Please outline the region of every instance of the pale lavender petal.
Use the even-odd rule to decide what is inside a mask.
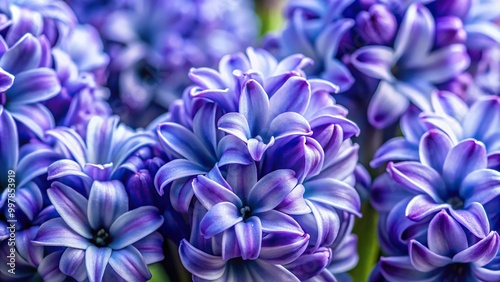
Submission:
[[[323,203],[332,207],[349,212],[360,217],[361,201],[359,196],[355,189],[351,186],[342,181],[330,178],[321,179],[315,180],[304,183],[305,191],[304,197],[310,200]]]
[[[387,171],[392,178],[394,180],[410,191],[414,191],[418,193],[424,193],[430,196],[434,201],[439,202],[441,201],[439,197],[439,191],[445,191],[446,187],[444,182],[439,174],[431,168],[416,162],[403,162],[394,164],[392,162],[387,165]]]
[[[297,184],[297,180],[294,176],[296,174],[291,170],[285,170],[283,169],[274,171],[266,175],[259,180],[249,192],[247,201],[249,205],[254,213],[262,212],[270,210],[276,207],[292,190]]]
[[[269,131],[270,135],[274,136],[276,140],[286,137],[290,136],[294,136],[311,135],[312,133],[311,128],[307,120],[301,115],[297,113],[293,112],[285,112],[275,117],[271,122],[269,127]]]
[[[163,237],[159,232],[155,232],[151,234],[140,240],[133,245],[141,254],[146,264],[150,264],[164,260],[164,255],[162,247],[163,245]]]
[[[258,130],[263,129],[268,118],[270,104],[269,99],[265,91],[261,85],[255,80],[251,79],[244,86],[240,97],[239,106],[239,111],[247,120],[251,135],[254,136],[258,134]],[[258,113],[257,115],[256,109],[258,109]]]
[[[262,238],[262,227],[260,219],[256,216],[252,216],[246,220],[239,222],[234,225],[235,232],[241,253],[242,260],[254,260],[259,256],[261,248]]]
[[[157,133],[161,145],[170,153],[171,153],[178,158],[184,158],[199,165],[207,165],[212,159],[212,155],[198,138],[189,130],[181,125],[173,123],[165,123],[158,126]]]
[[[251,137],[252,137],[249,125],[247,120],[243,114],[231,112],[226,114],[219,119],[218,124],[218,129],[223,131],[236,137],[243,141],[247,141]]]
[[[62,218],[55,218],[46,222],[41,225],[35,238],[32,242],[37,245],[50,246],[60,246],[79,249],[85,250],[89,246],[91,245],[90,240],[81,236],[75,232],[66,224]]]
[[[481,99],[477,102],[472,105],[467,116],[463,122],[464,134],[466,137],[475,138],[479,140],[483,140],[490,136],[494,135],[494,131],[498,132],[498,127],[492,126],[490,125],[500,122],[500,98],[495,96],[489,96]],[[490,122],[483,122],[487,120]]]
[[[441,272],[431,271],[433,272],[422,272],[415,269],[410,260],[409,256],[395,256],[391,257],[381,257],[379,264],[381,273],[383,274],[384,278],[390,281],[398,282],[427,281],[433,281],[438,278]]]
[[[195,83],[201,87],[207,89],[225,89],[226,87],[223,79],[219,73],[212,69],[208,68],[192,68],[189,73],[189,78]]]
[[[109,246],[115,250],[121,249],[136,242],[157,230],[163,223],[163,218],[156,207],[148,206],[143,206],[123,214],[116,219],[109,229],[109,234],[113,239]]]
[[[213,206],[204,216],[200,223],[200,229],[201,233],[206,237],[204,238],[209,238],[224,231],[225,230],[232,227],[237,223],[243,220],[239,210],[234,204],[226,202],[222,202]]]
[[[285,281],[296,282],[301,281],[297,277],[280,265],[276,265],[268,263],[263,260],[255,260],[251,262],[252,264],[250,273],[253,281]]]
[[[238,239],[236,235],[235,228],[230,228],[226,230],[225,230],[222,235],[222,253],[221,255],[223,260],[227,261],[233,258],[236,258],[241,257],[241,252],[240,247],[238,243]]]
[[[90,121],[87,127],[87,134],[86,138],[87,150],[87,162],[95,164],[106,164],[111,162],[112,150],[115,142],[116,130],[119,120],[117,116],[105,118],[99,116],[95,116]]]
[[[54,128],[55,124],[54,118],[51,113],[46,107],[41,104],[29,104],[31,105],[23,104],[14,104],[9,106],[9,110],[13,118],[17,121],[21,123],[25,126],[40,138],[43,138],[45,131]]]
[[[71,155],[67,157],[72,157],[82,168],[86,163],[86,146],[84,142],[78,133],[74,130],[70,128],[59,127],[52,130],[46,131],[46,136],[50,136],[58,141]]]
[[[290,263],[297,259],[301,255],[307,247],[310,238],[309,234],[298,235],[294,233],[281,232],[267,234],[263,237],[262,242],[260,254],[259,258],[274,264],[285,264]]]
[[[14,76],[11,74],[0,68],[0,92],[5,92],[13,85],[14,81]]]
[[[444,256],[448,256],[453,255],[467,248],[467,238],[465,233],[459,223],[455,221],[455,219],[447,214],[446,211],[442,211],[435,216],[430,222],[428,232],[428,247],[433,253]]]
[[[291,215],[295,215],[306,214],[311,212],[310,208],[306,204],[303,196],[305,192],[305,188],[301,183],[294,188],[276,208],[278,210],[286,214]]]
[[[468,106],[459,96],[454,93],[446,91],[437,91],[432,94],[431,99],[433,108],[435,112],[441,114],[445,114],[454,117],[457,121],[462,121],[468,110]]]
[[[222,167],[229,164],[236,164],[247,165],[252,164],[253,160],[249,154],[246,144],[242,141],[236,137],[231,135],[227,135],[220,140],[217,147],[217,150],[219,158],[218,165]]]
[[[72,175],[77,176],[91,180],[90,179],[86,174],[82,172],[82,169],[79,164],[74,161],[65,159],[66,160],[60,160],[55,162],[49,166],[47,170],[48,176],[47,180],[53,180],[67,176],[71,176]]]
[[[491,270],[486,268],[480,267],[471,267],[471,270],[475,278],[479,279],[481,281],[493,282],[498,281],[500,280],[500,270]]]
[[[422,136],[419,146],[419,155],[421,163],[428,166],[432,168],[439,173],[441,173],[445,162],[446,157],[453,145],[449,137],[440,131],[438,130],[430,130]]]
[[[453,257],[453,262],[464,263],[469,263],[471,262],[478,266],[483,266],[489,263],[497,254],[499,246],[500,239],[498,233],[495,231],[491,231],[488,236],[466,249],[460,252]]]
[[[87,277],[87,271],[85,265],[85,250],[75,249],[71,248],[67,248],[63,253],[60,260],[59,265],[60,270],[65,274],[72,277],[78,281],[84,281]]]
[[[283,86],[279,89],[276,92],[269,100],[269,109],[270,113],[269,118],[273,119],[279,115],[286,112],[294,112],[299,114],[303,114],[307,108],[311,95],[311,91],[310,86],[306,79],[301,77],[292,77],[287,80]],[[260,108],[254,108],[254,110]]]
[[[6,91],[8,102],[14,104],[30,104],[45,101],[55,96],[60,92],[61,88],[55,72],[51,69],[47,68],[37,68],[39,69],[28,70],[16,75],[14,85]]]
[[[458,210],[450,209],[450,212],[453,218],[465,227],[469,231],[477,237],[482,238],[486,236],[490,230],[490,224],[489,226],[488,216],[483,206],[477,202],[473,202],[467,207],[462,210]]]
[[[433,17],[429,10],[424,6],[420,4],[412,4],[407,10],[395,39],[394,45],[395,53],[395,57],[400,59],[403,64],[408,67],[420,64],[421,61],[427,56],[433,45],[434,41],[434,25],[435,25]]]
[[[444,266],[448,264],[452,263],[452,260],[448,257],[433,253],[433,252],[416,240],[412,240],[409,245],[409,254],[412,265],[418,270],[423,272],[427,272]]]
[[[49,254],[45,257],[38,267],[37,270],[40,275],[45,281],[49,281],[60,282],[65,281],[67,278],[65,274],[60,271],[59,265],[60,259],[63,252],[62,251],[58,251]]]
[[[462,139],[463,133],[461,124],[451,116],[433,113],[423,113],[419,116],[422,122],[427,128],[431,129],[435,128],[440,130],[447,134],[448,136],[454,144],[458,143]]]
[[[420,78],[436,84],[446,82],[466,70],[470,63],[470,60],[465,46],[461,44],[452,44],[454,45],[447,46],[433,52],[429,55],[424,57],[418,68],[412,69],[414,75]]]
[[[193,190],[197,198],[205,208],[209,210],[215,205],[222,202],[228,202],[232,203],[236,206],[243,206],[240,198],[229,189],[214,181],[202,175],[193,180]]]
[[[379,167],[384,163],[390,161],[419,161],[419,153],[418,146],[410,142],[403,137],[396,137],[384,143],[376,152],[370,164],[371,167]]]
[[[99,181],[94,181],[90,190],[89,196],[87,213],[90,225],[95,231],[101,228],[109,229],[110,227],[117,218],[128,211],[129,202],[127,193],[122,183],[116,180],[103,182]]]
[[[90,282],[101,282],[103,278],[104,273],[107,266],[112,253],[112,248],[99,248],[94,246],[90,246],[86,249],[85,256],[85,263],[87,270],[88,278]]]
[[[487,167],[487,161],[486,150],[484,146],[481,142],[472,139],[468,139],[461,142],[453,148],[449,152],[444,163],[443,170],[443,178],[449,187],[455,187],[458,189],[466,176],[472,172],[479,169],[483,169]]]
[[[119,250],[113,250],[113,251],[109,259],[109,264],[118,275],[123,279],[127,281],[146,281],[152,278],[152,275],[147,266],[140,252],[136,248],[132,246],[127,247]]]
[[[280,232],[284,232],[295,233],[303,236],[304,232],[300,226],[293,218],[286,214],[275,210],[271,210],[266,212],[257,214],[260,220],[262,227],[262,231],[267,233]]]
[[[82,236],[89,239],[93,238],[87,217],[87,199],[70,187],[59,182],[54,182],[47,191],[48,196],[57,211],[67,224],[75,231]]]
[[[16,76],[20,73],[24,71],[37,68],[39,66],[41,57],[41,46],[39,41],[31,34],[25,34],[16,44],[10,47],[3,55],[0,60],[0,67],[3,69]]]
[[[471,203],[476,202],[480,203],[484,205],[494,199],[500,195],[500,172],[494,170],[488,169],[480,169],[482,170],[477,170],[467,175],[461,185],[459,190],[461,198],[465,199],[465,205]]]
[[[449,205],[444,203],[436,203],[430,196],[423,194],[416,196],[408,203],[405,214],[410,220],[416,221],[420,221],[429,215],[434,214],[449,207]]]
[[[351,57],[351,62],[355,68],[356,68],[365,75],[372,78],[379,79],[390,82],[394,81],[395,79],[391,72],[391,68],[393,63],[394,58],[394,54],[392,49],[388,47],[384,46],[367,46],[359,49],[354,52]]]
[[[371,124],[378,128],[384,128],[395,122],[404,112],[408,108],[409,102],[407,98],[396,90],[391,84],[385,81],[381,81],[377,89],[370,102],[368,109],[368,117]]]
[[[257,161],[257,162],[261,160],[263,155],[268,148],[273,145],[275,141],[274,137],[271,137],[270,141],[267,144],[255,138],[252,138],[247,141],[247,145],[248,151],[253,160]]]
[[[224,273],[226,269],[226,262],[220,257],[214,256],[206,253],[194,247],[187,241],[183,239],[180,244],[179,249],[180,258],[185,268],[194,275],[207,280],[214,280],[220,278]]]
[[[156,189],[160,195],[164,195],[164,188],[175,180],[190,176],[204,174],[207,172],[207,169],[191,162],[191,161],[183,159],[177,159],[167,163],[160,168],[155,176],[154,182]]]

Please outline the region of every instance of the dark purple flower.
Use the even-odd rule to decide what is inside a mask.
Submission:
[[[94,181],[90,189],[88,199],[77,192],[73,188],[58,182],[54,182],[47,192],[52,203],[60,216],[45,222],[41,225],[33,241],[36,245],[66,247],[59,261],[59,268],[65,274],[77,280],[101,281],[110,279],[139,280],[148,280],[152,277],[147,265],[163,259],[162,244],[162,238],[160,234],[155,232],[163,223],[163,219],[156,208],[149,206],[145,206],[128,211],[128,198],[123,184],[116,181]]]
[[[371,6],[368,11],[362,11],[357,15],[356,20],[357,30],[361,37],[369,44],[375,44],[382,45],[391,44],[394,39],[397,29],[397,22],[395,16],[390,11],[387,6],[376,4]]]

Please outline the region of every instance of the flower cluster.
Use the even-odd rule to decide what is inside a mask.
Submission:
[[[320,79],[307,79],[301,68],[311,64],[310,60],[302,55],[290,56],[279,62],[264,50],[248,49],[246,55],[239,53],[223,57],[217,70],[206,68],[193,69],[189,74],[195,84],[185,92],[183,101],[172,105],[170,113],[159,122],[157,132],[161,144],[172,159],[160,168],[155,178],[155,184],[160,194],[168,193],[173,208],[190,218],[190,237],[181,241],[179,251],[183,264],[193,275],[194,279],[219,280],[223,281],[276,279],[290,281],[306,280],[314,277],[331,279],[352,267],[357,261],[356,256],[334,257],[331,252],[355,254],[355,237],[350,235],[354,216],[360,216],[360,199],[354,187],[358,148],[349,138],[358,134],[358,127],[346,118],[347,111],[335,103],[330,94],[337,91],[337,86]]]
[[[481,77],[485,70],[475,71],[483,56],[490,56],[491,47],[500,45],[500,31],[494,22],[500,15],[494,1],[484,0],[473,1],[469,0],[393,1],[360,1],[356,0],[302,1],[290,0],[284,12],[288,23],[281,33],[269,35],[265,45],[282,56],[298,52],[313,58],[318,63],[307,71],[312,75],[326,79],[339,85],[345,99],[352,100],[360,112],[367,112],[367,118],[371,125],[377,128],[385,128],[395,123],[411,104],[424,111],[431,110],[431,93],[436,89],[452,91],[463,98],[477,94],[467,90],[475,85],[473,76]],[[481,88],[492,89],[498,79],[490,82],[478,78]],[[489,63],[496,59],[486,59]]]
[[[252,1],[234,0],[179,0],[161,1],[155,0],[137,1],[110,0],[112,1],[68,1],[77,11],[81,11],[82,20],[93,24],[98,28],[111,56],[112,61],[109,69],[111,94],[133,114],[149,108],[154,113],[149,116],[142,114],[143,121],[139,122],[129,116],[123,116],[128,122],[137,126],[143,126],[164,110],[175,100],[179,98],[182,91],[190,83],[187,74],[191,67],[215,67],[222,56],[242,50],[257,39],[258,31],[257,19],[253,9]]]

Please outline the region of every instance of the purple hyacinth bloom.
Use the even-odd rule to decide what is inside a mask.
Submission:
[[[189,85],[187,74],[190,68],[204,66],[215,67],[223,55],[243,50],[255,40],[258,34],[258,23],[251,1],[186,0],[159,1],[155,0],[142,2],[131,1],[107,15],[100,30],[103,37],[108,43],[112,61],[110,68],[112,79],[117,79],[118,89],[112,89],[120,95],[121,101],[133,111],[137,112],[144,109],[152,103],[166,108],[179,97],[185,87]]]
[[[88,199],[77,192],[73,188],[59,182],[54,182],[47,192],[50,199],[60,217],[46,221],[41,225],[33,242],[38,245],[63,247],[64,251],[59,261],[59,268],[65,274],[77,280],[102,281],[121,279],[128,281],[136,281],[149,280],[152,276],[146,265],[163,259],[161,235],[155,231],[162,225],[163,219],[156,208],[151,206],[145,206],[129,211],[127,195],[123,184],[118,181],[96,181],[92,183],[89,194]]]
[[[368,117],[371,124],[379,128],[383,128],[395,122],[406,110],[410,102],[423,110],[430,110],[430,96],[436,84],[448,81],[458,75],[468,67],[470,60],[466,52],[465,46],[461,44],[454,44],[432,51],[435,31],[435,21],[427,8],[418,4],[410,6],[406,12],[398,32],[392,49],[384,46],[366,46],[357,50],[352,54],[351,61],[354,67],[367,76],[382,80],[368,107]]]
[[[447,17],[436,18],[436,37],[435,35],[436,40],[435,44],[436,48],[440,48],[446,46],[454,44],[462,44],[466,42],[467,34],[463,27],[463,23],[460,19],[456,17],[449,16]]]
[[[468,90],[465,101],[475,101],[480,97],[486,95],[491,95],[500,96],[500,47],[494,47],[484,52],[481,59],[478,63],[477,72]]]
[[[408,246],[408,256],[382,257],[378,265],[380,274],[389,281],[425,281],[497,281],[500,277],[500,271],[488,269],[487,264],[496,256],[499,246],[500,239],[497,232],[493,231],[472,243],[468,239],[466,234],[458,222],[445,212],[441,211],[430,221],[426,242],[423,243],[412,239]]]
[[[421,139],[422,135],[430,129],[437,129],[445,133],[454,144],[467,138],[473,138],[484,143],[488,156],[488,168],[498,168],[499,163],[500,145],[500,137],[499,139],[500,128],[496,125],[500,119],[500,99],[496,96],[485,96],[479,99],[469,107],[462,100],[452,93],[443,91],[433,93],[432,98],[433,112],[421,112],[414,108],[407,112],[403,117],[401,121],[401,127],[404,137],[397,137],[390,140],[380,147],[371,163],[372,166],[378,166],[387,161],[415,160],[419,160],[419,143],[422,147]],[[490,120],[490,123],[484,123],[485,120]]]
[[[276,53],[282,58],[293,54],[300,53],[314,60],[315,64],[305,69],[309,76],[314,77],[319,77],[338,85],[341,92],[349,90],[354,82],[354,79],[347,67],[336,57],[343,37],[355,24],[354,19],[343,18],[342,14],[349,5],[353,4],[354,0],[310,1],[299,1],[289,1],[285,9],[285,15],[287,23],[284,29],[278,34],[272,34],[267,37],[263,45],[270,49],[277,49]]]
[[[382,45],[391,44],[397,31],[397,22],[395,17],[385,5],[376,4],[371,6],[368,11],[362,11],[357,15],[356,20],[357,31],[366,43]]]

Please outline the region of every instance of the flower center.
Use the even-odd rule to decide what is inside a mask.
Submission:
[[[464,204],[464,202],[460,197],[456,196],[447,200],[447,203],[451,205],[454,210],[458,210],[463,208]]]
[[[455,282],[462,281],[468,276],[468,265],[466,264],[460,263],[456,263],[448,266],[445,272],[445,277],[449,278],[445,281]]]
[[[392,65],[391,72],[392,73],[394,77],[398,78],[400,74],[400,68],[396,63],[393,67]]]
[[[249,216],[251,212],[251,211],[250,207],[246,206],[245,206],[240,209],[240,213],[244,219],[247,219]]]
[[[111,239],[108,232],[103,228],[101,228],[95,234],[92,240],[92,241],[96,246],[101,247],[107,246],[111,241]]]

